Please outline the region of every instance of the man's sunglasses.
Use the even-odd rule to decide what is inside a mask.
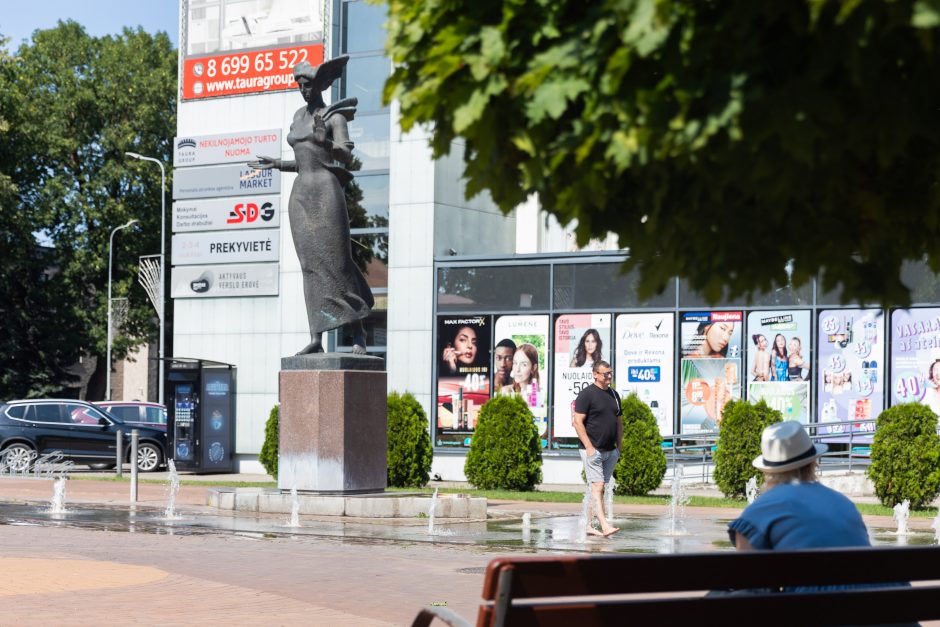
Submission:
[[[597,372],[596,374],[604,378],[611,378],[612,376],[612,371],[607,371],[609,372]]]

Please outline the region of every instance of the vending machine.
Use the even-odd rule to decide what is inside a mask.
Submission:
[[[226,473],[235,471],[235,437],[236,431],[235,396],[236,368],[229,364],[207,360],[176,358],[168,361],[165,393],[168,413],[167,437],[169,450],[168,455],[178,470],[200,473]]]

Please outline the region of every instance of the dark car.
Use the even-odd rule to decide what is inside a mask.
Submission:
[[[110,414],[116,417],[124,423],[129,425],[150,427],[166,431],[167,427],[167,411],[165,406],[161,404],[136,401],[104,401],[94,403],[99,407],[103,408]]]
[[[58,451],[64,458],[78,463],[91,465],[100,464],[111,466],[115,465],[116,431],[122,430],[126,460],[130,455],[130,430],[137,429],[139,433],[137,468],[145,472],[156,471],[166,460],[167,441],[165,432],[154,428],[125,425],[122,421],[90,403],[78,400],[43,399],[11,401],[0,406],[0,453],[4,453],[7,465],[18,473],[27,470],[34,459]]]

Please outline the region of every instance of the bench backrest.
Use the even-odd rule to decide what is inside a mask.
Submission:
[[[558,625],[565,627],[588,625],[751,624],[764,625],[865,624],[940,619],[940,547],[826,549],[785,552],[707,553],[660,555],[640,555],[500,557],[488,565],[477,625]],[[704,597],[703,591],[716,590],[895,583],[900,582],[933,582],[914,586],[781,594],[771,593]]]

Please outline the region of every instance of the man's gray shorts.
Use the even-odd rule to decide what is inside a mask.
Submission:
[[[612,476],[614,468],[619,458],[620,451],[618,447],[610,451],[601,451],[596,448],[593,456],[588,457],[585,449],[579,449],[580,454],[583,462],[588,483],[608,483]]]

